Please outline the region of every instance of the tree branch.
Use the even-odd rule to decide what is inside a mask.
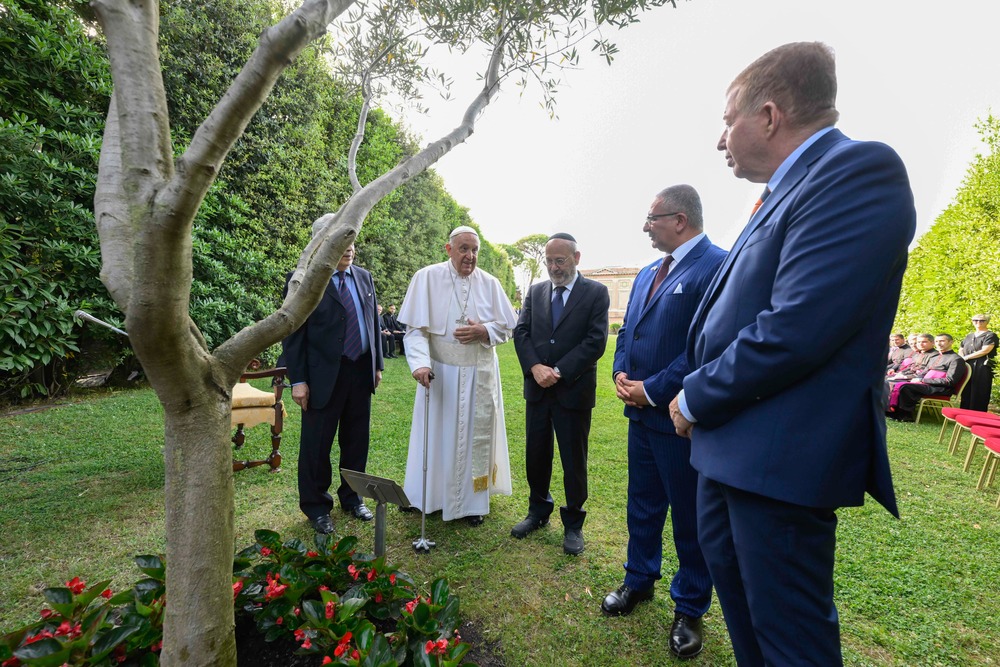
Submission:
[[[356,0],[306,0],[299,8],[263,33],[256,49],[216,107],[197,130],[187,151],[177,162],[178,173],[163,195],[177,213],[176,220],[192,220],[205,194],[217,176],[227,153],[242,134],[250,120],[267,98],[278,78],[297,55],[311,42],[326,33],[326,26],[350,6]]]
[[[102,264],[100,278],[118,307],[126,314],[133,281],[133,269],[135,230],[130,220],[125,202],[121,159],[120,128],[117,112],[116,93],[112,93],[103,138],[94,200],[95,218],[101,249]]]

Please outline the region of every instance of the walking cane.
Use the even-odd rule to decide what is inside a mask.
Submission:
[[[423,437],[423,468],[421,514],[421,534],[419,539],[414,540],[412,544],[416,553],[429,553],[431,549],[436,546],[436,543],[427,539],[425,533],[426,512],[427,502],[426,496],[427,482],[428,460],[429,420],[429,406],[430,388],[429,385],[425,388],[425,403]],[[428,378],[433,380],[433,374]]]

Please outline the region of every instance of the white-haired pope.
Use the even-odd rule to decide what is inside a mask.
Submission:
[[[418,385],[415,399],[404,490],[412,505],[428,514],[441,509],[443,521],[465,518],[471,525],[480,525],[488,512],[491,494],[510,495],[512,491],[502,392],[495,346],[510,340],[517,317],[498,279],[476,267],[480,243],[477,230],[464,225],[453,230],[445,247],[449,260],[418,270],[411,280],[397,319],[408,327],[404,339],[407,362]],[[425,402],[429,398],[427,470],[427,498],[423,497],[423,463]]]

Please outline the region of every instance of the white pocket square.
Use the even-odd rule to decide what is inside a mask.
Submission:
[[[672,294],[681,294],[683,293],[682,284],[678,283]]]

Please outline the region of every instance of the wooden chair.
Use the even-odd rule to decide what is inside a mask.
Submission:
[[[936,410],[943,417],[942,409],[947,408],[958,408],[961,403],[961,396],[971,376],[971,369],[967,369],[966,373],[959,384],[955,393],[951,397],[943,396],[939,396],[925,397],[920,400],[916,416],[915,422],[919,424],[922,412],[926,409],[930,411]]]
[[[233,472],[266,464],[270,465],[270,472],[279,472],[282,458],[279,450],[284,417],[286,413],[282,400],[282,395],[285,385],[286,368],[280,367],[263,371],[256,370],[260,362],[250,365],[254,370],[244,373],[232,391],[232,403],[231,426],[237,429],[232,439],[235,450],[241,450],[245,440],[244,430],[265,422],[271,425],[271,453],[267,458],[256,460],[240,460],[233,456]],[[250,385],[247,380],[271,377],[272,392],[262,391]]]

